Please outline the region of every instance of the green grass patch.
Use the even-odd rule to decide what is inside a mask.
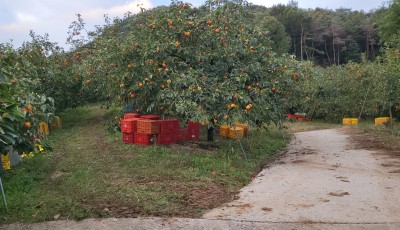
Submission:
[[[214,142],[204,142],[179,144],[168,146],[154,146],[146,147],[122,144],[120,133],[109,133],[106,128],[114,113],[97,106],[89,106],[65,111],[62,115],[63,129],[52,132],[47,141],[53,148],[53,152],[43,156],[28,159],[7,173],[4,179],[4,184],[9,206],[8,214],[0,205],[0,223],[25,222],[36,222],[54,220],[54,216],[59,215],[59,219],[80,219],[92,217],[178,216],[183,217],[199,217],[206,210],[217,206],[232,199],[239,189],[250,182],[266,163],[271,161],[276,153],[284,148],[289,139],[289,135],[274,128],[268,131],[252,132],[250,136],[242,140],[243,152],[239,142],[217,137]]]
[[[320,120],[316,119],[318,120],[313,120],[308,122],[304,122],[290,121],[285,122],[284,126],[286,127],[288,131],[292,133],[310,131],[315,130],[328,129],[340,127],[342,125],[339,123],[335,123],[331,121]]]
[[[359,129],[363,132],[372,135],[372,137],[377,147],[383,148],[394,152],[398,155],[400,155],[399,153],[400,145],[400,125],[398,122],[394,122],[386,125],[374,125],[374,121],[365,121],[360,123],[359,124]]]

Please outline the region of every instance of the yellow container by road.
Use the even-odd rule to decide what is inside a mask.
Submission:
[[[39,122],[39,130],[42,134],[47,136],[48,134],[49,136],[49,128],[48,123],[44,122]]]
[[[385,123],[390,122],[390,117],[377,117],[379,118],[375,118],[375,125],[383,125]]]
[[[352,118],[343,118],[343,125],[351,125],[352,124],[351,119]]]
[[[3,170],[9,170],[11,169],[10,158],[10,153],[5,154],[1,153],[0,152],[2,164]]]
[[[227,125],[221,125],[219,129],[219,135],[223,137],[228,137],[229,135],[229,128],[231,128]]]
[[[237,127],[243,128],[244,132],[244,137],[247,137],[248,135],[249,129],[247,124],[236,124],[236,128]]]
[[[240,127],[236,127],[236,131],[235,128],[230,128],[229,131],[229,138],[237,140],[235,139],[238,139],[243,138],[244,134],[244,129]]]
[[[344,125],[358,125],[358,118],[343,118],[343,121],[342,121]]]
[[[351,118],[351,125],[358,125],[358,118]]]
[[[62,128],[61,121],[60,117],[56,116],[55,116],[51,124],[51,128],[54,129],[60,129]]]

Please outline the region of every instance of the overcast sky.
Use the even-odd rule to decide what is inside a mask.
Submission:
[[[65,43],[67,36],[68,27],[76,18],[76,14],[80,13],[89,27],[88,29],[92,31],[94,25],[104,25],[103,15],[107,14],[111,17],[122,17],[128,11],[135,13],[139,11],[138,3],[146,9],[161,5],[169,5],[171,0],[68,0],[0,0],[0,43],[12,42],[15,47],[19,47],[23,41],[29,41],[29,31],[33,30],[36,34],[43,35],[48,32],[51,41],[58,42],[60,46],[66,47]],[[318,7],[332,9],[336,9],[341,7],[350,8],[354,10],[361,10],[368,11],[380,7],[386,0],[298,0],[299,8],[313,8]],[[263,5],[268,7],[280,3],[287,4],[289,0],[249,0],[252,4]],[[184,1],[197,6],[203,4],[206,0],[188,0]]]

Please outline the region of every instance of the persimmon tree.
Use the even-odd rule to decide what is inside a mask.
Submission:
[[[400,101],[399,92],[400,84],[398,76],[398,63],[399,51],[393,48],[385,50],[384,62],[365,62],[360,64],[352,63],[340,66],[333,66],[325,68],[315,66],[311,68],[310,74],[303,78],[301,85],[302,98],[297,107],[301,111],[306,113],[310,118],[323,118],[329,120],[339,121],[344,117],[369,118],[373,118],[381,116],[389,116],[394,117],[398,116],[400,109]]]
[[[386,86],[383,92],[387,95],[387,106],[389,110],[389,115],[392,117],[397,116],[395,117],[400,118],[400,44],[400,33],[399,33],[391,38],[390,45],[387,49],[385,53],[385,60],[386,72],[385,77],[386,81]]]
[[[41,50],[33,49],[27,49],[23,47],[17,50],[8,44],[0,44],[0,108],[0,132],[1,136],[0,141],[0,151],[3,146],[12,145],[21,151],[33,149],[35,140],[38,136],[39,127],[38,125],[40,121],[50,122],[55,112],[53,99],[48,97],[44,94],[38,93],[39,77],[44,71],[44,67],[39,66],[36,62],[40,62],[41,57],[45,58]]]
[[[128,110],[146,113],[155,113],[167,116],[178,117],[182,120],[196,120],[211,128],[220,124],[232,124],[237,119],[262,128],[272,122],[279,123],[290,102],[288,98],[296,96],[300,74],[296,72],[302,65],[289,57],[278,56],[271,48],[271,43],[267,29],[249,22],[256,18],[246,2],[237,0],[207,1],[201,8],[192,8],[190,4],[174,0],[169,7],[161,7],[147,11],[143,9],[141,13],[134,15],[127,14],[124,19],[115,19],[100,30],[90,43],[80,48],[92,50],[90,57],[82,62],[80,72],[88,73],[85,81],[91,90],[105,93],[107,98],[113,99]],[[80,30],[73,33],[82,35]],[[76,29],[81,30],[81,25]]]

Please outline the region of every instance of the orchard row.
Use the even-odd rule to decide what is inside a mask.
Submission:
[[[82,18],[72,24],[69,40],[74,47],[73,51],[65,52],[46,38],[32,34],[32,41],[17,49],[5,43],[0,48],[1,83],[0,104],[0,130],[2,134],[0,141],[1,148],[8,145],[33,146],[40,121],[49,122],[54,114],[68,107],[75,107],[88,102],[102,102],[108,105],[117,104],[121,110],[114,123],[117,128],[120,116],[126,112],[136,112],[197,121],[209,126],[232,124],[237,120],[261,129],[271,123],[280,124],[287,112],[304,112],[310,118],[322,118],[339,121],[344,117],[357,116],[367,117],[386,116],[399,116],[400,94],[399,47],[393,46],[384,51],[384,55],[374,63],[367,62],[322,68],[307,62],[302,62],[289,55],[279,55],[274,51],[266,22],[255,26],[256,16],[245,2],[236,0],[230,1],[208,1],[202,8],[194,8],[185,3],[174,1],[170,6],[146,10],[134,15],[127,14],[123,19],[106,20],[107,24],[93,32],[86,32]]]

